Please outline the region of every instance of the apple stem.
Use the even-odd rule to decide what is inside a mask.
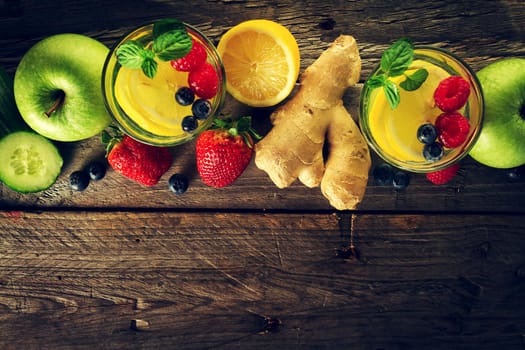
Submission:
[[[65,98],[65,94],[64,91],[60,90],[56,92],[55,101],[53,104],[45,113],[48,118],[52,116],[50,115],[57,110],[64,102]]]

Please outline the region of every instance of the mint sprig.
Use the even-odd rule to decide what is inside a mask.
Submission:
[[[407,91],[412,91],[416,90],[424,83],[428,76],[428,71],[422,68],[411,74],[406,73],[412,62],[414,57],[414,46],[410,40],[404,38],[396,41],[384,52],[381,58],[379,71],[375,76],[367,80],[366,85],[368,88],[373,89],[381,87],[383,90],[390,106],[393,110],[399,105],[400,100],[399,87]],[[405,80],[400,83],[398,87],[390,78],[395,77],[405,75]]]
[[[177,59],[185,56],[191,50],[192,44],[192,39],[181,21],[174,19],[162,19],[153,23],[153,43],[150,48],[147,48],[138,41],[130,40],[119,46],[116,51],[117,60],[122,66],[133,69],[142,69],[143,73],[150,78],[154,77],[158,69],[156,58],[162,61],[168,61]]]

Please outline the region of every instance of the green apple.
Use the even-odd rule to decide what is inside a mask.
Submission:
[[[485,113],[481,131],[478,139],[469,153],[472,158],[485,165],[496,168],[513,168],[525,164],[525,58],[514,57],[500,60],[490,64],[479,71],[477,75],[482,87],[485,105]]]
[[[79,34],[66,33],[51,36],[39,41],[27,51],[16,70],[14,80],[14,91],[16,103],[20,113],[28,125],[36,132],[50,139],[60,141],[77,141],[89,138],[99,133],[110,124],[111,118],[106,109],[102,94],[101,81],[103,66],[110,49],[95,39]]]

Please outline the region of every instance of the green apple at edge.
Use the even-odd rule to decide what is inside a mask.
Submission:
[[[481,69],[477,74],[482,87],[485,105],[485,113],[481,131],[479,136],[469,155],[477,161],[485,165],[496,168],[513,168],[525,164],[525,58],[513,57],[497,61]]]
[[[29,126],[38,133],[50,139],[60,141],[76,141],[89,138],[99,133],[110,124],[111,118],[106,109],[102,94],[101,85],[102,69],[109,50],[104,44],[92,38],[78,34],[65,33],[51,36],[42,40],[29,49],[22,59],[15,73],[14,84],[14,91],[16,103],[21,115]]]

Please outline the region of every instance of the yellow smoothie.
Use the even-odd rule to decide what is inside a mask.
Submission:
[[[153,79],[148,78],[140,69],[120,68],[115,83],[115,96],[120,106],[129,117],[142,128],[151,133],[163,136],[175,136],[184,134],[181,125],[182,118],[192,114],[191,106],[182,106],[176,102],[175,93],[181,87],[188,85],[187,81],[188,73],[177,71],[171,67],[170,62],[158,61],[158,72]]]
[[[451,75],[442,68],[423,60],[415,60],[405,74],[411,74],[420,68],[425,68],[429,74],[426,81],[415,91],[406,91],[400,88],[400,103],[396,109],[392,110],[382,89],[376,89],[370,94],[369,115],[369,125],[371,134],[380,149],[392,157],[405,161],[421,162],[425,160],[422,154],[423,144],[417,140],[417,129],[423,124],[428,122],[433,123],[442,112],[439,108],[435,106],[433,94],[440,81]],[[391,79],[398,85],[406,78],[402,75]]]

